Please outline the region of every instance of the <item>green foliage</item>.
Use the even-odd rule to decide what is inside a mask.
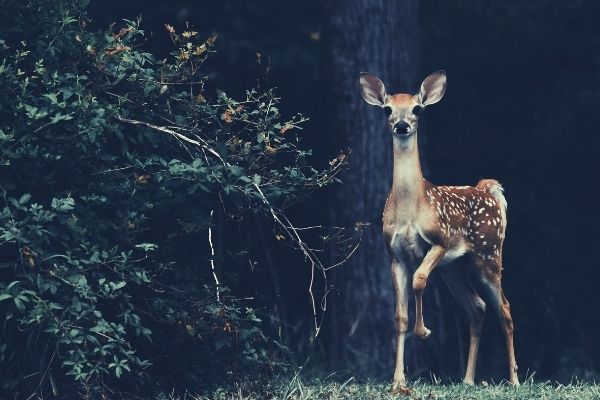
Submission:
[[[201,39],[191,28],[181,33],[166,25],[175,49],[169,57],[160,60],[143,49],[146,37],[138,21],[125,21],[118,29],[100,33],[86,31],[85,1],[14,1],[2,11],[15,15],[0,41],[0,143],[0,186],[1,200],[0,221],[0,369],[2,389],[24,394],[33,387],[58,393],[71,385],[94,391],[121,379],[132,385],[144,385],[148,372],[157,374],[174,351],[191,353],[184,367],[203,365],[195,373],[195,381],[252,366],[270,368],[274,353],[284,348],[264,335],[264,324],[249,303],[239,299],[226,287],[235,283],[235,258],[249,251],[239,239],[216,243],[228,249],[215,259],[223,284],[216,288],[211,269],[207,229],[221,229],[228,224],[244,224],[245,218],[270,217],[270,206],[281,210],[304,198],[310,190],[332,182],[343,163],[343,157],[336,158],[324,171],[309,166],[310,151],[299,146],[303,116],[282,117],[279,98],[271,91],[250,90],[238,101],[220,91],[210,92],[205,61],[214,51],[216,36]]]

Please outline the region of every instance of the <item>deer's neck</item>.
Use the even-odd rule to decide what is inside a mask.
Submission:
[[[391,193],[405,208],[416,211],[417,204],[424,198],[425,186],[420,163],[417,140],[417,135],[416,133],[407,138],[403,138],[393,135],[393,149],[394,155],[393,178]]]

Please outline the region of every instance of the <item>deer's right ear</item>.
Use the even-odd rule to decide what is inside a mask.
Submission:
[[[361,89],[361,95],[365,102],[372,105],[383,107],[385,103],[386,93],[385,87],[382,81],[378,78],[372,75],[366,74],[362,74],[359,81]]]

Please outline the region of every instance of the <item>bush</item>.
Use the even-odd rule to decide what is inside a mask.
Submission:
[[[3,319],[0,347],[2,390],[27,395],[33,390],[63,392],[75,389],[91,394],[125,382],[132,391],[148,382],[149,373],[159,383],[180,373],[197,383],[245,368],[268,371],[285,347],[267,336],[252,304],[235,295],[227,286],[236,282],[236,269],[242,257],[245,264],[254,248],[243,241],[248,229],[257,229],[256,222],[272,224],[282,217],[281,211],[305,197],[311,190],[334,181],[345,157],[335,158],[326,169],[318,170],[309,165],[310,151],[299,146],[303,115],[284,118],[279,110],[280,100],[273,91],[249,90],[243,99],[233,99],[221,91],[211,91],[205,61],[214,51],[216,36],[201,38],[191,27],[181,32],[165,25],[175,50],[164,60],[144,51],[145,35],[138,21],[126,21],[104,33],[86,31],[85,0],[12,2],[2,11],[13,16],[0,41],[0,81],[4,95],[0,99],[0,151],[2,208],[0,214],[0,313]],[[209,241],[209,233],[228,240]]]

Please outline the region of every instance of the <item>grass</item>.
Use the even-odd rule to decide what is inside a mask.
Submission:
[[[304,382],[297,376],[289,380],[269,383],[264,385],[240,386],[228,389],[219,389],[209,394],[202,395],[166,396],[165,400],[343,400],[380,399],[384,400],[399,399],[431,400],[456,399],[466,400],[475,399],[490,400],[494,399],[537,400],[575,400],[600,399],[600,385],[577,382],[566,385],[547,382],[537,383],[530,380],[517,388],[505,383],[490,385],[484,383],[473,387],[460,384],[437,385],[423,382],[418,382],[411,384],[412,394],[408,396],[390,394],[390,384],[376,383],[357,383],[351,378],[344,382],[338,382],[315,380]]]

